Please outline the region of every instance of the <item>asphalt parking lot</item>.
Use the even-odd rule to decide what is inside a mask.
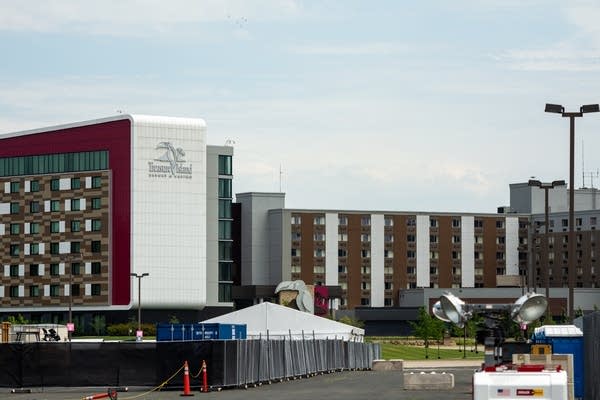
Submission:
[[[419,400],[423,399],[454,400],[471,399],[471,385],[474,368],[468,367],[453,368],[434,368],[436,372],[454,373],[456,387],[452,390],[440,391],[413,391],[403,390],[402,372],[396,371],[375,372],[371,371],[346,371],[258,386],[246,389],[240,388],[232,388],[206,393],[199,392],[197,387],[192,381],[192,394],[196,397],[225,400],[253,400],[276,399],[292,400],[309,399],[346,400],[363,400],[368,398]],[[10,389],[2,388],[0,392],[0,399],[21,400],[75,400],[99,393],[106,393],[106,388],[33,388],[31,393],[10,393]],[[118,392],[118,400],[158,400],[181,399],[182,391],[174,391],[148,392],[149,388],[130,388],[128,392]],[[411,369],[404,372],[409,372],[432,371],[432,369]]]

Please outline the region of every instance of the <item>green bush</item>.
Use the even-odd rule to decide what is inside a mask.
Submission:
[[[109,325],[106,330],[109,336],[135,336],[137,328],[137,323],[133,322],[128,322],[130,323],[125,323]],[[142,330],[145,336],[156,336],[156,325],[148,323],[144,324],[143,322],[142,326]]]

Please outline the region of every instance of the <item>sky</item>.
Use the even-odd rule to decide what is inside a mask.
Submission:
[[[569,179],[569,119],[543,112],[545,103],[563,104],[567,111],[578,111],[582,104],[600,103],[600,3],[594,1],[506,0],[402,1],[302,0],[0,0],[0,134],[111,116],[117,112],[199,118],[206,120],[209,144],[234,143],[234,192],[285,192],[287,208],[494,213],[498,206],[509,205],[509,184],[535,178],[544,181]],[[575,186],[600,187],[600,112],[576,119]]]

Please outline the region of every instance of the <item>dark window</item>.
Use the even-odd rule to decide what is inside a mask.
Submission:
[[[13,256],[19,256],[20,254],[20,246],[17,244],[11,244],[10,247],[10,255]]]
[[[81,243],[79,242],[71,242],[70,245],[70,252],[73,253],[80,253],[81,249]]]
[[[60,211],[60,202],[57,200],[51,200],[50,203],[50,210],[51,212],[55,212]]]
[[[10,286],[10,297],[19,297],[19,287],[17,286]]]
[[[101,263],[99,262],[92,262],[91,265],[91,273],[97,275],[97,274],[101,274]]]
[[[13,193],[18,193],[20,188],[20,182],[16,181],[18,182],[10,182],[10,192]]]
[[[231,302],[232,300],[232,286],[234,286],[230,283],[219,283],[218,294],[219,302]]]
[[[218,164],[219,162],[218,171],[219,175],[232,175],[232,157],[228,155],[219,155],[218,158]]]
[[[101,241],[92,241],[91,244],[91,252],[96,253],[100,253],[101,251]]]
[[[20,210],[20,206],[18,202],[12,202],[14,203],[10,203],[10,214],[19,214]]]
[[[71,266],[71,275],[80,275],[81,271],[81,267],[80,263],[72,263]]]
[[[100,188],[102,185],[102,177],[100,176],[95,176],[93,177],[92,178],[92,188]]]
[[[81,229],[81,221],[77,220],[72,220],[71,223],[71,232],[79,232]]]
[[[16,223],[14,224],[10,224],[10,231],[11,235],[16,235],[20,234],[20,224]]]
[[[81,182],[79,177],[76,177],[71,179],[71,189],[80,189],[81,187]]]
[[[60,295],[60,285],[55,284],[51,284],[53,285],[50,285],[50,296],[52,297],[56,297]]]
[[[231,200],[227,199],[225,200],[219,200],[219,218],[224,218],[228,219],[231,218]]]
[[[218,245],[219,249],[219,260],[231,260],[232,258],[232,243],[230,242],[219,241]]]
[[[50,253],[54,255],[57,254],[59,254],[59,243],[57,242],[54,242],[50,243]]]
[[[0,176],[33,175],[84,171],[101,170],[108,169],[109,165],[108,160],[108,151],[95,151],[91,152],[65,153],[58,154],[10,157],[0,158]],[[58,185],[51,190],[59,190]]]
[[[74,296],[79,296],[80,294],[80,285],[78,284],[72,284],[71,287],[71,295]]]
[[[31,224],[30,222],[30,234],[39,234],[40,232],[40,224],[36,222],[32,222]]]
[[[40,188],[39,181],[35,180],[31,180],[33,181],[30,181],[30,192],[39,192]]]
[[[19,276],[19,265],[11,265],[10,268],[10,275],[11,277],[15,277]]]
[[[92,222],[92,227],[91,225],[92,231],[100,231],[101,229],[101,220],[97,219],[93,219]]]
[[[39,253],[39,243],[33,243],[31,244],[30,245],[30,254],[33,255],[38,255]]]
[[[38,201],[33,201],[31,202],[30,203],[30,213],[36,213],[40,212],[40,206]]]
[[[37,285],[33,285],[29,287],[29,297],[39,297],[39,288]]]
[[[56,178],[51,180],[51,189],[52,191],[56,191],[60,190],[60,180]]]
[[[219,262],[219,281],[232,281],[232,263],[223,262]]]
[[[219,239],[231,239],[232,237],[231,232],[232,226],[232,222],[230,221],[219,221],[218,224],[218,231]]]
[[[53,276],[58,276],[59,274],[59,264],[53,263],[54,264],[50,264],[50,275]]]
[[[93,296],[97,296],[101,295],[101,285],[99,284],[92,284],[91,287],[91,295]]]
[[[219,179],[219,190],[218,194],[219,198],[231,198],[232,196],[232,183],[231,179]]]
[[[80,199],[71,199],[71,211],[80,211]]]
[[[60,222],[58,221],[51,221],[50,226],[51,233],[59,233],[60,231]]]
[[[29,275],[32,276],[39,276],[39,265],[37,264],[31,264],[29,267]]]
[[[92,209],[100,209],[101,207],[101,198],[92,198],[91,202],[92,206]]]

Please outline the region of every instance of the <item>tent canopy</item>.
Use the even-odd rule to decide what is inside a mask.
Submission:
[[[309,339],[336,339],[362,341],[364,336],[364,330],[359,328],[296,310],[291,308],[268,302],[265,302],[201,322],[206,323],[247,324],[247,338],[289,338],[296,340],[304,338]]]

